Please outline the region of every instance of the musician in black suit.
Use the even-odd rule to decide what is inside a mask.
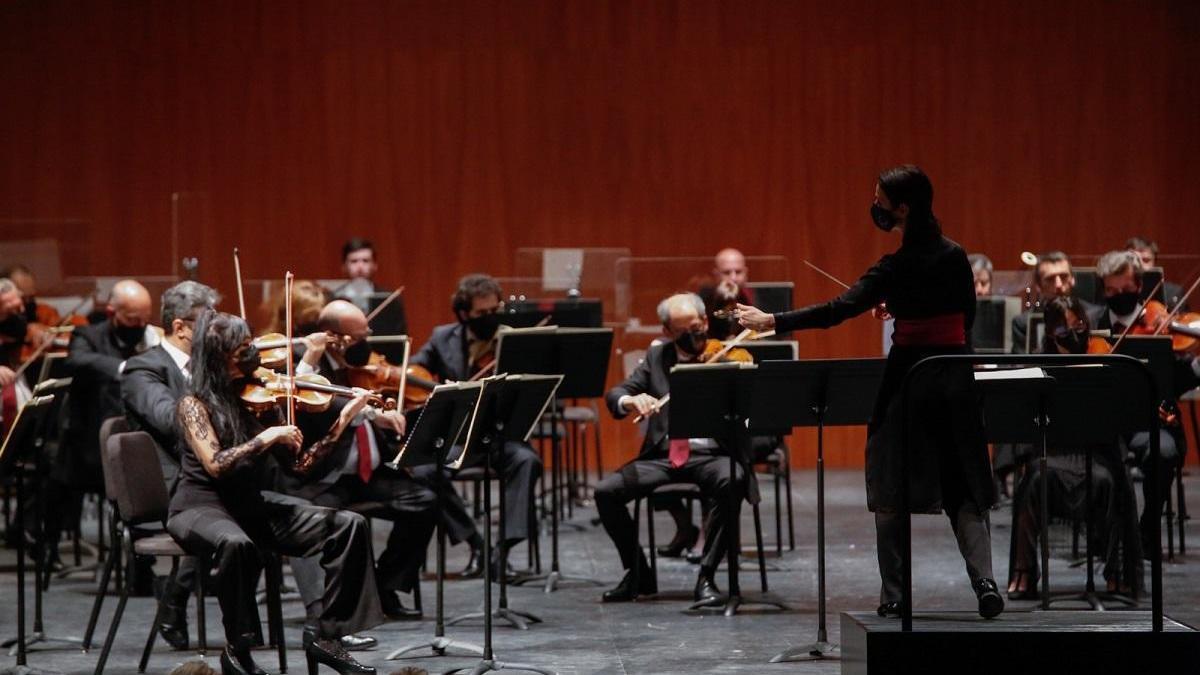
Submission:
[[[431,337],[411,359],[411,363],[422,366],[444,381],[465,381],[489,366],[494,356],[495,336],[499,326],[499,312],[502,306],[500,285],[494,278],[483,274],[473,274],[462,277],[452,298],[452,307],[458,321],[436,327]],[[493,467],[504,474],[506,503],[505,538],[493,559],[498,569],[508,550],[529,536],[534,490],[543,470],[541,459],[528,443],[509,441],[502,445],[493,461]],[[443,521],[452,544],[467,541],[471,547],[471,558],[462,576],[473,576],[480,573],[480,552],[483,542],[473,520],[456,492],[447,488],[443,495]],[[414,468],[414,474],[436,487],[444,483],[434,480],[434,466]]]
[[[146,431],[155,439],[168,491],[173,491],[180,470],[180,454],[175,420],[178,401],[186,394],[190,378],[191,347],[195,322],[200,312],[214,308],[219,297],[213,289],[194,281],[184,281],[168,289],[161,298],[161,315],[164,332],[163,340],[157,345],[127,361],[120,377],[120,389],[126,417],[131,429]],[[180,564],[174,584],[165,584],[159,595],[163,619],[160,625],[160,634],[174,649],[186,649],[188,645],[186,610],[189,596],[195,585],[196,564],[194,558],[186,556]]]
[[[598,483],[595,490],[595,500],[601,521],[617,549],[626,573],[621,583],[601,596],[604,602],[630,601],[638,596],[657,593],[656,583],[636,540],[636,526],[626,507],[629,501],[651,494],[656,487],[670,483],[695,483],[700,487],[709,515],[706,522],[704,551],[694,592],[695,601],[717,602],[721,596],[712,576],[724,556],[727,544],[727,524],[739,514],[728,512],[733,490],[738,493],[734,501],[740,505],[743,477],[740,465],[737,477],[731,481],[729,459],[719,453],[713,439],[669,440],[666,408],[657,409],[657,401],[669,392],[669,370],[676,364],[697,361],[706,344],[708,328],[704,304],[698,295],[688,293],[671,296],[660,303],[658,309],[664,334],[670,341],[651,346],[644,359],[627,379],[606,393],[606,402],[615,419],[623,419],[631,413],[649,415],[646,432],[638,457]],[[639,588],[634,586],[634,570],[638,570]]]
[[[1070,260],[1066,254],[1060,251],[1052,251],[1040,255],[1033,271],[1033,284],[1042,302],[1049,302],[1052,298],[1072,294],[1075,286],[1075,278],[1072,271]],[[1026,310],[1013,318],[1011,325],[1012,353],[1027,353],[1027,347],[1030,310]],[[1081,304],[1093,326],[1103,308],[1081,299]],[[1033,344],[1036,348],[1036,336]]]
[[[1116,336],[1123,334],[1128,326],[1142,322],[1144,305],[1141,301],[1143,270],[1141,257],[1131,249],[1106,253],[1097,263],[1096,274],[1103,284],[1106,307],[1096,324],[1098,330],[1110,330]],[[1152,503],[1148,498],[1149,481],[1143,481],[1144,508],[1140,523],[1141,527],[1143,550],[1147,551],[1154,545],[1149,536],[1151,527],[1161,516],[1169,491],[1169,480],[1185,453],[1186,439],[1181,427],[1177,424],[1159,429],[1160,466],[1158,499]],[[1176,358],[1172,372],[1174,392],[1160,392],[1164,400],[1173,404],[1179,394],[1200,384],[1200,362],[1192,355],[1184,355]],[[1139,432],[1122,439],[1134,461],[1144,474],[1149,468],[1149,451],[1150,441],[1148,432]]]
[[[404,606],[396,593],[410,593],[416,588],[424,554],[434,528],[435,495],[405,471],[390,469],[386,464],[394,455],[398,437],[405,432],[405,419],[399,411],[378,412],[371,408],[357,417],[337,439],[331,453],[306,475],[280,471],[277,478],[281,492],[308,500],[319,506],[342,508],[358,503],[370,503],[393,523],[387,543],[375,564],[382,609],[391,619],[418,619],[421,611]],[[305,348],[296,370],[300,374],[316,372],[338,386],[350,386],[348,368],[366,365],[369,355],[367,319],[360,309],[346,300],[333,300],[322,309],[316,324],[320,332],[305,338]],[[328,429],[339,416],[344,400],[338,400],[325,412],[300,416],[298,423],[306,438],[317,438],[319,430]],[[300,579],[320,573],[313,561],[293,561],[293,570]]]

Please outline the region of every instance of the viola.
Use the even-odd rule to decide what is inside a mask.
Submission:
[[[371,352],[367,365],[359,366],[351,366],[347,368],[350,384],[355,387],[378,391],[386,394],[398,392],[400,386],[402,369],[389,363],[383,355],[376,352]]]
[[[267,333],[254,339],[252,343],[259,351],[262,365],[270,369],[276,369],[284,366],[292,346],[304,343],[304,338],[289,338],[281,333]]]
[[[272,409],[291,398],[301,410],[307,412],[322,412],[330,407],[333,396],[357,397],[362,391],[358,389],[334,385],[326,378],[315,373],[295,376],[294,392],[288,385],[288,377],[261,366],[246,385],[240,396],[242,403],[253,412],[259,413]],[[372,391],[367,393],[367,404],[387,410],[395,410],[396,402]]]

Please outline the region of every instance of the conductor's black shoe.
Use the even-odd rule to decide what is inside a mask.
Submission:
[[[168,644],[175,650],[186,650],[188,646],[188,634],[186,612],[187,603],[189,595],[187,589],[171,581],[169,577],[162,577],[154,580],[154,587],[155,595],[159,600],[162,619],[159,626],[159,633]]]
[[[901,603],[897,602],[887,602],[879,605],[877,609],[877,615],[881,617],[899,617],[901,614]]]
[[[379,592],[380,597],[381,609],[386,618],[390,620],[418,620],[422,618],[422,612],[414,608],[408,608],[403,605],[396,591],[383,589]]]
[[[694,591],[694,603],[709,606],[719,604],[724,601],[724,597],[717,587],[713,579],[709,575],[702,573],[698,577]]]
[[[973,584],[978,600],[978,610],[980,615],[987,620],[998,615],[1003,611],[1004,605],[1003,599],[994,580],[987,578],[980,578]]]
[[[372,667],[366,666],[356,661],[343,647],[340,640],[317,637],[313,630],[306,628],[303,633],[302,643],[305,651],[308,670],[309,675],[317,675],[318,669],[318,664],[324,664],[341,674],[374,675],[377,671]]]
[[[339,640],[343,648],[347,651],[361,651],[371,649],[377,646],[378,642],[376,638],[369,636],[361,636],[353,634],[349,634],[341,637]]]
[[[641,572],[638,587],[635,587],[634,574],[632,570],[628,571],[617,586],[603,593],[602,602],[627,602],[635,600],[640,595],[652,595],[657,593],[657,584],[650,569],[647,565]]]
[[[248,634],[228,645],[222,652],[220,659],[221,670],[223,675],[267,675],[267,673],[255,663],[251,655],[250,647],[254,638],[253,634]]]
[[[687,528],[679,530],[669,544],[665,546],[661,546],[656,549],[658,554],[663,557],[670,558],[679,558],[686,552],[690,552],[697,542],[699,538],[700,530],[696,526],[689,524]]]
[[[483,559],[481,547],[471,546],[470,555],[468,562],[459,575],[461,578],[468,579],[478,578],[482,575],[483,567]]]

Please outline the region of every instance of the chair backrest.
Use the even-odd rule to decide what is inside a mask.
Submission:
[[[155,441],[147,432],[138,431],[113,434],[107,440],[101,454],[107,484],[110,490],[108,497],[116,503],[120,516],[125,523],[133,525],[166,520],[169,500]]]
[[[108,440],[113,434],[129,432],[130,428],[127,419],[122,416],[114,416],[104,420],[100,428],[99,435],[99,446],[102,450],[108,446]],[[105,467],[102,461],[105,491],[110,500],[115,500],[115,496],[117,491],[110,478],[111,472]]]

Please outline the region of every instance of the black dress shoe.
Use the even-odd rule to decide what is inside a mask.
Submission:
[[[477,578],[481,577],[483,569],[482,552],[481,548],[477,547],[472,547],[470,551],[470,556],[467,564],[459,574],[460,578],[469,579]]]
[[[499,552],[494,552],[492,557],[490,578],[492,582],[499,583],[499,577],[498,572],[500,568],[500,564],[501,557]],[[516,574],[514,569],[505,557],[503,568],[506,576],[506,583],[511,584],[516,578]]]
[[[189,594],[187,590],[178,584],[170,581],[169,576],[154,579],[154,594],[159,600],[160,610],[162,618],[159,627],[159,633],[168,644],[175,650],[186,650],[188,646],[188,635],[186,611]]]
[[[687,528],[678,531],[672,540],[668,545],[658,547],[656,550],[660,556],[668,558],[680,558],[686,551],[690,553],[691,549],[695,546],[699,538],[700,532],[699,528],[689,524]]]
[[[372,667],[366,666],[356,661],[343,647],[340,640],[323,638],[318,638],[311,629],[305,629],[302,642],[304,647],[309,675],[317,675],[318,664],[324,664],[342,674],[374,675],[377,671]]]
[[[422,612],[414,608],[408,608],[403,605],[397,593],[391,590],[381,590],[380,595],[381,609],[386,618],[393,620],[418,620],[422,618]]]
[[[371,649],[377,646],[378,642],[376,638],[369,636],[362,636],[351,634],[343,636],[339,639],[343,648],[347,651],[361,651]]]
[[[877,609],[877,615],[881,617],[899,617],[901,614],[901,602],[886,602],[879,605]]]
[[[703,550],[693,548],[693,549],[687,551],[684,557],[689,564],[698,565],[702,563],[704,555]]]
[[[725,600],[711,576],[704,574],[698,576],[694,592],[694,602],[708,606],[719,604]]]
[[[994,580],[989,578],[980,578],[973,584],[978,600],[978,612],[983,618],[988,619],[995,617],[1003,611],[1004,605],[1003,599]]]
[[[223,675],[268,675],[265,671],[256,664],[251,655],[250,646],[253,635],[246,635],[229,645],[223,650],[220,659],[221,670]]]
[[[657,584],[651,571],[647,565],[640,573],[639,587],[635,588],[633,571],[627,571],[620,583],[614,588],[604,592],[602,596],[602,602],[627,602],[635,600],[640,595],[652,595],[657,593]]]

